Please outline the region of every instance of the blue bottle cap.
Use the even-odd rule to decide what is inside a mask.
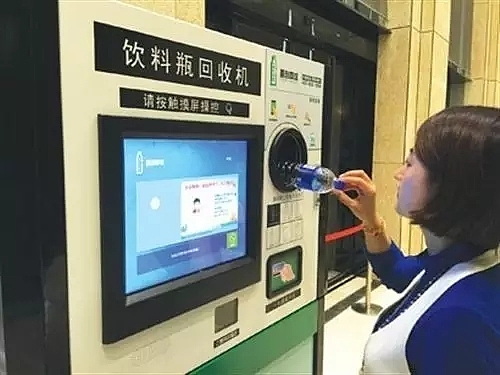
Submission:
[[[338,179],[335,179],[333,185],[334,189],[336,190],[340,190],[340,191],[344,190],[346,186],[345,182],[342,181]]]

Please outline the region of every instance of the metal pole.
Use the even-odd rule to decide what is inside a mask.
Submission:
[[[384,309],[380,306],[371,302],[372,285],[373,277],[373,271],[371,266],[368,261],[366,280],[365,295],[365,302],[359,302],[352,305],[353,310],[361,314],[370,315],[372,316],[377,315]]]
[[[369,262],[367,267],[366,286],[366,293],[365,298],[367,309],[369,309],[372,304],[371,302],[372,298],[371,294],[372,292],[372,288],[373,276],[372,267],[370,263]]]

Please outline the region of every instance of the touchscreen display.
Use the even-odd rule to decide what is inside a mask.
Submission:
[[[123,142],[124,162],[124,189],[126,269],[125,286],[127,295],[246,256],[246,237],[247,141],[240,140],[159,139],[125,138]]]

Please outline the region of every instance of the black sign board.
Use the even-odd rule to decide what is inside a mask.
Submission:
[[[277,309],[287,303],[301,296],[301,289],[298,289],[294,291],[270,303],[265,306],[265,313],[269,313]]]
[[[214,349],[220,346],[237,337],[240,333],[240,332],[239,328],[232,331],[218,339],[214,340],[213,345],[213,347]]]
[[[162,111],[203,114],[221,116],[242,117],[249,118],[249,104],[245,103],[226,100],[221,100],[209,98],[156,92],[126,88],[120,88],[120,107],[125,108],[144,109]]]
[[[307,86],[318,88],[321,88],[322,86],[322,78],[320,77],[311,76],[306,74],[302,74],[302,83]]]
[[[95,70],[103,72],[196,86],[257,95],[261,95],[261,63],[244,59],[145,34],[130,30],[101,23],[94,21],[95,66]]]

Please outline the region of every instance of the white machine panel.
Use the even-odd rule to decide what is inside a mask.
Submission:
[[[266,149],[264,157],[264,202],[263,245],[267,250],[266,256],[281,261],[278,255],[298,246],[302,248],[302,282],[286,293],[294,297],[294,292],[300,290],[300,297],[287,301],[287,294],[274,297],[277,302],[284,298],[286,303],[281,309],[295,310],[316,298],[318,244],[319,206],[317,196],[310,192],[301,192],[291,188],[275,186],[276,181],[272,181],[271,174],[277,170],[278,161],[297,162],[302,158],[301,162],[321,163],[321,132],[322,126],[324,65],[278,51],[268,49],[267,53],[266,96]]]
[[[324,66],[322,64],[294,56],[279,51],[267,50],[267,64],[269,71],[267,76],[266,99],[268,111],[266,115],[266,142],[268,146],[271,138],[283,124],[291,124],[303,134],[309,150],[321,150],[321,144],[323,105]]]
[[[293,192],[281,193],[274,188],[269,177],[266,149],[264,167],[264,198],[262,280],[256,284],[110,345],[102,345],[98,148],[97,114],[227,123],[243,126],[250,124],[265,126],[267,147],[281,127],[295,127],[307,141],[308,162],[320,162],[323,65],[266,49],[260,46],[153,13],[116,1],[83,1],[61,0],[59,4],[60,52],[68,258],[68,280],[71,363],[73,374],[151,374],[156,373],[185,374],[295,311],[315,299],[316,289],[318,210],[313,194]],[[190,76],[189,64],[202,64],[198,61],[188,61],[189,47],[183,56],[172,56],[168,62],[162,51],[143,48],[137,40],[123,40],[123,61],[130,74],[95,71],[94,32],[95,22],[193,46],[261,63],[261,95],[217,89],[217,85],[189,85],[181,80],[169,82],[133,73],[133,69],[171,69],[173,73]],[[266,257],[297,245],[303,249],[303,282],[292,290],[296,294],[270,307],[279,297],[269,299],[266,295]],[[214,334],[214,312],[217,307],[238,298],[238,323]],[[227,78],[227,65],[214,63],[210,71],[206,60],[199,70],[214,80]],[[267,205],[280,202],[280,224],[267,229]],[[247,87],[243,67],[232,67],[233,84]],[[280,68],[298,73],[297,80],[280,78]],[[241,103],[248,105],[248,115],[239,116]],[[270,109],[271,100],[277,100],[277,112],[271,116]],[[199,99],[196,105],[183,102],[186,96]],[[277,75],[276,85],[271,81],[270,75],[276,69]],[[277,57],[277,68],[271,67],[272,55]],[[138,92],[143,101],[143,108],[136,104]],[[127,87],[128,99],[121,90]],[[169,93],[159,98],[159,93]]]

